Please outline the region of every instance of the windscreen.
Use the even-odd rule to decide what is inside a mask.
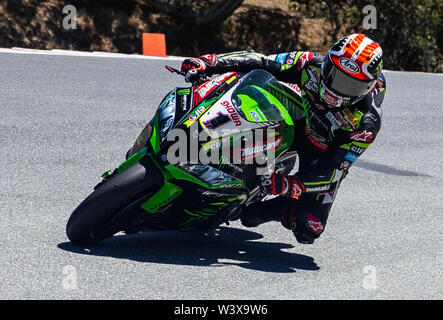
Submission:
[[[252,122],[285,121],[289,126],[294,124],[288,112],[287,107],[288,104],[286,94],[284,90],[274,76],[263,70],[255,70],[243,76],[238,86],[234,91],[232,95],[232,102],[241,116],[248,121]]]

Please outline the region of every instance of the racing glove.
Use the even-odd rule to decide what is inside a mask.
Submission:
[[[305,187],[301,181],[295,177],[291,176],[286,176],[277,172],[273,172],[272,174],[268,175],[264,175],[262,178],[261,184],[266,194],[273,195],[284,196],[288,196],[294,199],[298,199],[301,195],[306,190]]]
[[[193,70],[197,71],[198,72],[203,72],[206,68],[206,63],[202,60],[198,58],[186,58],[182,63],[181,67],[181,71],[186,72]]]
[[[181,67],[181,71],[185,73],[185,79],[188,83],[195,79],[201,74],[205,75],[207,71],[208,67],[212,67],[215,63],[216,59],[215,54],[207,54],[209,55],[204,55],[197,58],[187,58],[182,62]]]

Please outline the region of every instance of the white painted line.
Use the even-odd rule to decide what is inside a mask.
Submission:
[[[0,48],[0,53],[4,52],[5,53],[28,54],[53,55],[73,56],[92,57],[118,58],[135,59],[141,59],[170,60],[179,61],[184,59],[184,57],[172,56],[161,57],[153,56],[147,56],[136,54],[113,53],[107,52],[95,51],[91,52],[79,51],[63,50],[59,49],[47,50],[32,49],[24,48],[14,47],[12,48]]]
[[[0,53],[4,52],[6,53],[29,54],[54,55],[72,56],[91,57],[117,58],[134,59],[162,60],[181,61],[186,57],[174,56],[159,57],[155,56],[146,56],[138,54],[110,53],[111,52],[94,51],[90,52],[82,51],[65,50],[59,49],[45,50],[24,48],[16,47],[10,48],[0,48]],[[418,71],[407,71],[387,70],[383,69],[383,73],[408,73],[430,75],[434,75],[443,76],[443,73],[430,73]]]
[[[404,73],[415,74],[432,75],[443,76],[443,73],[433,73],[429,72],[415,71],[409,71],[391,70],[387,70],[383,69],[382,72],[385,73]]]

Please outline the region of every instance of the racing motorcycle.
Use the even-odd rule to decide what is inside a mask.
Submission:
[[[66,228],[67,235],[71,242],[78,245],[88,245],[95,244],[122,231],[128,234],[156,230],[210,230],[238,219],[243,207],[255,201],[264,200],[258,172],[260,168],[281,168],[278,170],[293,170],[297,153],[288,150],[294,139],[294,123],[288,111],[288,102],[301,92],[279,82],[269,73],[263,70],[255,70],[249,73],[228,72],[211,79],[204,77],[195,77],[190,87],[176,87],[163,98],[152,119],[141,132],[126,155],[126,159],[116,169],[105,172],[91,194],[78,205],[69,218]],[[184,75],[181,71],[165,66],[169,71]],[[204,161],[196,155],[205,155]]]

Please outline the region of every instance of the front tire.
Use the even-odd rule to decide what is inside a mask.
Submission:
[[[139,205],[138,200],[144,197],[149,193],[159,188],[163,181],[162,176],[151,160],[145,157],[140,162],[136,163],[123,171],[112,176],[91,193],[72,213],[67,223],[66,232],[69,239],[73,244],[82,245],[90,245],[95,244],[109,237],[122,230],[122,225],[110,225],[103,229],[113,218],[123,211],[128,211],[134,204]]]

